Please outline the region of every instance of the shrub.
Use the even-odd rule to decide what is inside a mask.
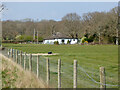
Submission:
[[[82,40],[82,43],[86,42],[84,41],[86,40]]]
[[[38,41],[41,41],[42,43],[43,39],[42,37],[38,37]]]
[[[16,40],[18,41],[22,41],[20,40],[25,41],[33,41],[33,37],[28,35],[18,35],[17,37],[16,35]],[[38,41],[43,41],[43,38],[42,37],[38,37]],[[37,39],[37,35],[35,38]],[[35,39],[35,41],[36,41],[36,40]]]
[[[88,44],[88,41],[85,41],[84,44]]]
[[[24,41],[32,41],[33,39],[33,37],[31,36],[24,36]]]
[[[108,39],[108,43],[114,43],[115,45],[116,41],[116,37],[115,36],[113,37],[109,37]]]
[[[59,45],[59,42],[57,41],[55,41],[54,44]]]
[[[67,44],[70,44],[71,41],[70,42],[68,39]]]
[[[85,37],[82,38],[80,43],[84,43],[85,42],[87,38]]]
[[[62,44],[64,44],[64,38],[62,41]]]

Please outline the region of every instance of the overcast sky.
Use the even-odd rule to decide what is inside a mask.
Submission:
[[[8,10],[5,10],[2,17],[2,20],[19,20],[27,18],[30,18],[35,20],[38,19],[40,20],[45,19],[49,19],[47,20],[53,19],[59,21],[64,16],[68,13],[76,13],[81,16],[85,13],[97,11],[102,12],[100,11],[104,11],[106,12],[117,6],[119,4],[116,2],[73,2],[75,3],[71,2],[6,2],[2,3],[5,4],[5,5]]]

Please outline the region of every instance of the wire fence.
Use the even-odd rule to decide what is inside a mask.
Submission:
[[[55,88],[59,87],[64,88],[73,88],[75,83],[74,77],[76,78],[77,78],[76,82],[77,82],[76,86],[78,87],[76,88],[98,88],[104,86],[107,88],[119,88],[118,81],[111,81],[111,78],[107,76],[105,78],[105,83],[101,82],[101,80],[99,70],[91,69],[93,71],[87,71],[87,69],[82,66],[78,64],[77,65],[77,76],[75,77],[75,74],[73,73],[75,69],[72,67],[74,67],[74,63],[65,63],[65,62],[61,60],[62,61],[60,65],[61,65],[61,69],[58,68],[58,61],[56,60],[49,60],[49,64],[48,63],[46,60],[48,59],[46,58],[38,55],[34,55],[27,53],[14,49],[7,49],[1,53],[3,54],[9,58],[12,58],[13,61],[19,64],[26,70],[30,70],[37,75],[38,78],[42,78],[47,84],[48,83],[48,81],[50,86]],[[59,71],[57,70],[60,70],[60,74],[58,74]],[[104,78],[104,75],[101,77]],[[57,77],[59,76],[60,78]],[[49,67],[47,66],[49,65]],[[105,73],[107,73],[106,71]],[[61,85],[58,85],[59,84]]]

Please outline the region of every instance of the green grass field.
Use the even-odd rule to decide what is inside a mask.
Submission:
[[[16,49],[21,50],[24,52],[31,53],[46,53],[50,51],[51,51],[54,53],[59,53],[59,55],[51,56],[46,56],[44,57],[49,57],[51,61],[51,66],[50,64],[51,70],[51,78],[52,76],[51,82],[57,87],[57,66],[57,60],[60,59],[62,60],[62,87],[72,87],[73,82],[72,77],[73,79],[73,69],[72,64],[73,66],[73,60],[77,60],[80,67],[84,68],[85,71],[94,79],[98,82],[99,82],[99,67],[104,66],[106,70],[106,83],[111,85],[117,85],[118,83],[118,46],[114,45],[45,45],[27,44],[4,44],[2,45],[8,48],[12,48]],[[78,87],[83,88],[99,88],[99,84],[97,84],[93,81],[78,67]],[[108,86],[106,87],[113,88],[117,86],[115,86]]]

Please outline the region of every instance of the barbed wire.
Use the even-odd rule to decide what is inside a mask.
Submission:
[[[78,68],[79,68],[90,78],[93,82],[101,85],[112,86],[120,86],[120,85],[116,85],[108,84],[103,84],[99,82],[98,82],[89,75],[78,63]]]

